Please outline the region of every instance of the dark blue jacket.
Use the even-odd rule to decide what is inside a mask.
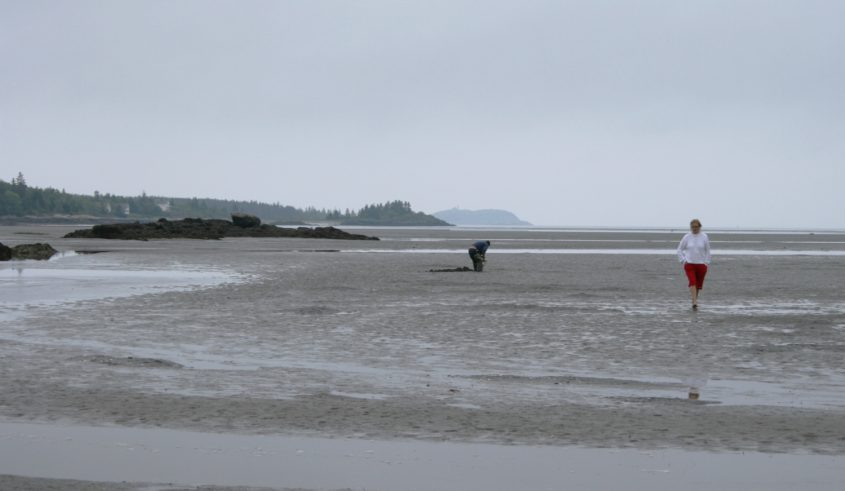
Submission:
[[[488,241],[476,241],[473,245],[477,251],[481,254],[485,254],[489,246],[487,242]]]

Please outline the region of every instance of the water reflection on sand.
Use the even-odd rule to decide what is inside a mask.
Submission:
[[[207,287],[230,281],[240,281],[240,277],[234,273],[204,268],[136,269],[122,269],[119,263],[90,260],[90,256],[78,254],[72,250],[57,254],[47,262],[31,261],[14,261],[0,264],[0,321],[9,319],[13,316],[18,316],[28,308],[36,306],[40,307],[107,298],[118,298],[141,294]]]

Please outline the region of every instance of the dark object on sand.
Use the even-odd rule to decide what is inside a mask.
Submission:
[[[13,259],[24,259],[45,260],[49,259],[58,252],[58,251],[48,244],[44,243],[37,243],[33,244],[21,244],[10,248],[0,243],[0,261],[7,261]]]
[[[162,218],[155,222],[141,223],[123,223],[96,225],[89,229],[77,230],[66,235],[65,238],[89,238],[135,240],[164,239],[221,239],[225,237],[274,237],[317,238],[351,240],[380,240],[376,238],[358,234],[353,234],[331,227],[314,227],[282,228],[261,223],[255,216],[258,225],[252,226],[237,225],[229,220],[190,218],[172,221]]]
[[[140,358],[131,356],[123,358],[115,357],[104,355],[93,355],[86,360],[95,363],[113,366],[138,367],[155,368],[166,368],[179,369],[184,368],[184,365],[167,360],[152,358]]]
[[[429,272],[474,272],[474,270],[468,267],[457,267],[459,268],[445,269],[430,269]]]

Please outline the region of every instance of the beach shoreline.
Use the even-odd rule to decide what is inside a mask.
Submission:
[[[190,281],[185,287],[130,291],[128,296],[94,296],[59,305],[41,305],[24,297],[0,306],[16,316],[0,318],[0,419],[8,424],[88,425],[254,435],[389,441],[564,448],[587,447],[659,452],[689,451],[722,454],[815,455],[841,467],[845,450],[842,353],[845,305],[830,287],[841,284],[845,265],[840,257],[766,255],[787,246],[799,250],[845,251],[841,236],[780,236],[731,236],[722,249],[759,249],[760,255],[718,255],[698,314],[689,313],[676,259],[660,255],[624,254],[627,249],[671,248],[671,236],[560,232],[539,234],[515,230],[372,230],[384,238],[373,252],[324,253],[374,247],[373,243],[288,239],[167,240],[146,242],[62,239],[65,226],[0,226],[0,243],[12,244],[37,238],[63,251],[108,250],[100,254],[70,256],[47,263],[24,262],[2,267],[22,269],[20,283],[1,286],[32,291],[38,278],[27,270],[182,271],[220,275],[213,284]],[[465,253],[409,251],[420,248],[458,251],[470,234],[489,234],[493,243],[486,273],[431,274],[432,268],[466,265]],[[496,254],[497,249],[583,249],[586,240],[591,247],[619,249],[619,254]],[[703,376],[708,380],[699,401],[687,400],[687,379]]]

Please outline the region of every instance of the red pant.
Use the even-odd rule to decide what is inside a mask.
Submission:
[[[700,264],[684,263],[684,270],[689,281],[688,285],[689,287],[696,286],[699,290],[703,288],[704,279],[708,269],[707,264]]]

